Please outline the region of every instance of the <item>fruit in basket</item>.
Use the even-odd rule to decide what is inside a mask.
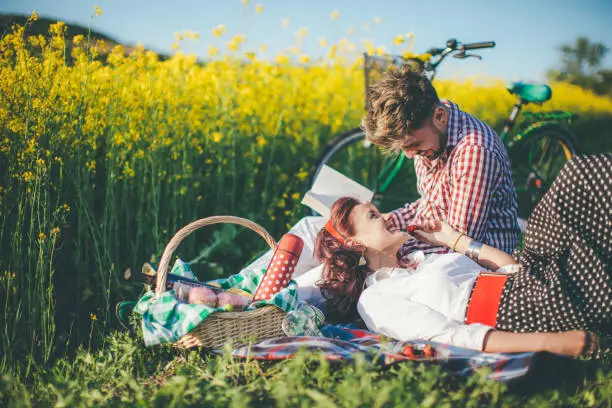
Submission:
[[[217,294],[212,290],[208,288],[204,287],[193,287],[189,292],[188,299],[189,303],[196,304],[201,304],[213,307],[217,307]]]
[[[244,296],[239,294],[226,292],[222,292],[217,295],[217,307],[224,307],[228,311],[242,311],[250,301],[250,297]]]

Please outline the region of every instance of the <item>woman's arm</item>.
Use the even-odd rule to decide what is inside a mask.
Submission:
[[[494,247],[484,244],[476,261],[482,266],[491,270],[495,270],[504,266],[517,263],[516,260],[506,253]],[[469,245],[474,240],[467,236],[463,235],[459,237],[460,233],[455,231],[454,235],[455,239],[447,246],[450,248],[458,237],[459,239],[454,249],[461,254],[465,254]]]
[[[516,333],[493,330],[488,333],[483,345],[483,351],[487,352],[496,353],[527,352],[543,351],[575,357],[577,357],[581,355],[585,347],[587,336],[586,332],[582,331],[575,331],[548,333]]]
[[[472,238],[462,234],[455,230],[447,223],[443,221],[436,221],[432,220],[416,226],[417,228],[412,234],[422,241],[427,242],[433,245],[444,246],[451,248],[460,253],[465,254],[469,245],[472,241]],[[489,269],[494,270],[504,266],[518,263],[511,256],[504,252],[488,245],[484,243],[478,258],[478,263],[482,266]]]

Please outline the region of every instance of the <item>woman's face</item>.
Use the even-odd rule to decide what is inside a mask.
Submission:
[[[391,232],[388,228],[387,224],[378,210],[374,205],[368,202],[364,202],[355,206],[351,213],[355,229],[355,236],[352,238],[367,247],[377,251],[395,255],[404,242],[410,237],[406,232],[400,231]]]

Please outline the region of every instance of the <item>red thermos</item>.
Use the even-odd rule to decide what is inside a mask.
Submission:
[[[302,238],[290,233],[286,233],[281,239],[278,244],[277,248],[255,293],[252,301],[266,300],[271,298],[282,289],[288,286],[292,276],[293,272],[301,254],[304,244]]]

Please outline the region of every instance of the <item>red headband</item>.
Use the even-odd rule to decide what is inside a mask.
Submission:
[[[325,225],[325,230],[342,244],[344,244],[345,240],[345,239],[336,229],[333,225],[330,220],[328,220]]]

